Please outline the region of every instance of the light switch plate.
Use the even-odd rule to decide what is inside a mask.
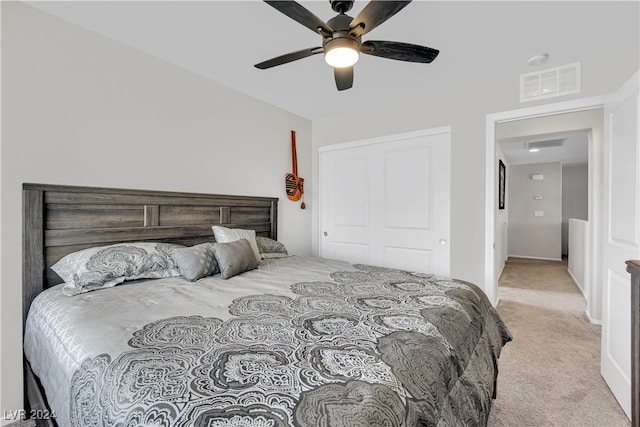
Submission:
[[[542,211],[535,211],[533,216],[540,217],[544,216],[544,212]]]

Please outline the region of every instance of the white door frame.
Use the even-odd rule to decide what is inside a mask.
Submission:
[[[330,151],[376,144],[395,141],[401,139],[409,139],[424,136],[428,136],[442,134],[451,133],[451,126],[443,126],[440,127],[402,133],[377,137],[354,141],[323,146],[318,148],[318,152],[321,153],[326,151]]]
[[[486,115],[486,150],[485,201],[485,284],[484,289],[491,302],[496,306],[498,301],[498,279],[495,275],[495,228],[496,174],[496,141],[495,128],[498,123],[589,110],[603,107],[608,97],[602,96],[533,107]],[[593,260],[601,259],[595,253],[600,251],[599,247],[600,231],[602,226],[600,216],[594,207],[600,206],[603,181],[603,177],[596,174],[594,182],[590,182],[589,195],[590,199],[589,228],[591,237],[588,252]],[[588,285],[593,277],[599,277],[599,264],[591,261],[590,268],[586,273],[585,281]],[[599,141],[600,146],[603,141]]]

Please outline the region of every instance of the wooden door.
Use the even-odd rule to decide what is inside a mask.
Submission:
[[[602,375],[626,414],[630,417],[631,409],[631,331],[630,278],[626,270],[625,260],[640,258],[640,151],[638,147],[638,101],[638,73],[633,79],[620,89],[605,106],[604,182],[603,273],[603,314],[601,368]]]
[[[450,130],[441,130],[407,134],[321,151],[320,180],[321,243],[320,252],[322,257],[345,260],[354,263],[363,263],[445,275],[449,274],[450,176]]]

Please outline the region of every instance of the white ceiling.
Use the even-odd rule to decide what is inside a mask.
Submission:
[[[508,164],[530,164],[559,162],[565,165],[588,164],[588,137],[592,128],[602,126],[603,112],[601,108],[593,109],[547,116],[543,116],[498,123],[496,127],[496,139]],[[540,148],[539,152],[528,152],[527,143],[532,142],[556,140],[565,139],[564,143],[558,147]]]
[[[588,163],[588,131],[535,135],[531,135],[508,141],[499,141],[505,158],[510,165],[523,164],[535,164],[542,163],[559,162],[565,165],[585,164]],[[527,148],[527,142],[556,140],[554,139],[565,139],[565,141],[561,146],[555,147],[542,148],[537,152],[529,152]]]
[[[519,1],[486,2],[482,1],[415,1],[379,27],[364,36],[362,40],[392,40],[424,45],[441,50],[440,56],[431,64],[414,64],[363,55],[355,67],[354,88],[341,92],[336,91],[332,70],[319,55],[266,70],[257,70],[252,64],[289,52],[321,45],[321,37],[261,1],[40,1],[27,4],[260,99],[310,119],[315,119],[372,104],[421,95],[426,97],[437,88],[450,86],[470,77],[479,81],[498,72],[514,76],[537,69],[527,66],[529,55],[548,51],[551,59],[541,68],[576,62],[587,56],[615,49],[638,48],[638,2],[550,1],[523,2]],[[327,0],[299,2],[325,21],[335,15]],[[368,2],[357,1],[349,14],[354,17]]]

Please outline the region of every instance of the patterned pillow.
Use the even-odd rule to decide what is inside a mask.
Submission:
[[[212,229],[216,242],[223,243],[227,243],[239,240],[243,238],[248,241],[252,249],[258,263],[262,260],[257,246],[255,230],[237,229],[231,229],[221,226],[212,226]]]
[[[273,239],[267,237],[257,236],[256,239],[257,246],[262,258],[276,258],[287,257],[288,253],[285,245],[280,242]]]
[[[255,269],[258,266],[250,244],[245,238],[239,240],[227,243],[214,243],[213,248],[220,270],[222,278],[227,279],[244,272]]]
[[[212,243],[203,243],[192,247],[172,249],[171,256],[177,265],[180,272],[187,280],[194,281],[206,276],[213,274],[219,271],[218,264],[214,255]]]
[[[70,296],[94,290],[112,287],[125,281],[146,278],[152,278],[175,277],[180,276],[180,272],[170,255],[170,250],[184,246],[174,244],[147,242],[135,242],[90,248],[69,254],[64,257],[51,267],[64,281],[63,294]]]

